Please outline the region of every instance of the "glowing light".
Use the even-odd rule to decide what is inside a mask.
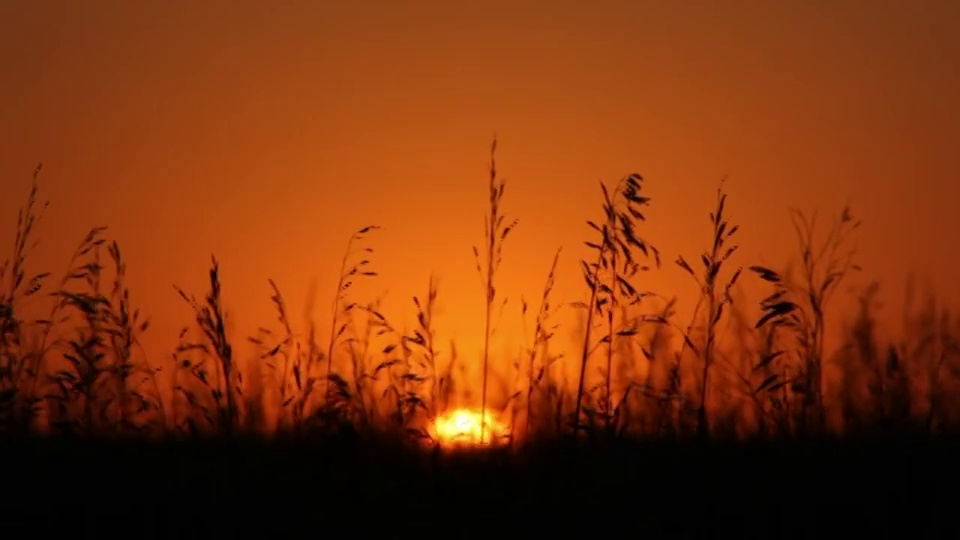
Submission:
[[[434,434],[438,442],[444,446],[476,446],[496,444],[505,440],[509,433],[505,425],[492,417],[491,411],[488,410],[483,422],[481,412],[469,409],[459,408],[440,415],[436,420],[434,427]],[[481,421],[484,425],[482,441],[481,439]]]

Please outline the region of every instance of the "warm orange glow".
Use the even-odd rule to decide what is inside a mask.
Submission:
[[[489,410],[485,416],[479,411],[463,408],[459,408],[441,415],[436,419],[434,427],[434,436],[442,446],[474,446],[496,444],[503,441],[509,434],[509,428],[494,418]],[[486,416],[484,423],[485,427],[481,438],[481,419]]]
[[[312,417],[333,393],[339,410],[387,432],[416,432],[418,444],[472,446],[560,435],[597,410],[622,406],[619,421],[630,434],[683,426],[701,401],[744,431],[784,422],[788,431],[796,424],[792,381],[807,372],[807,356],[823,357],[823,390],[839,424],[857,401],[857,415],[886,408],[887,345],[927,355],[905,371],[907,390],[945,422],[960,418],[935,396],[960,394],[947,338],[956,320],[939,313],[960,304],[960,252],[949,230],[960,231],[960,151],[960,35],[949,21],[960,20],[960,2],[820,2],[683,3],[675,2],[536,3],[372,2],[229,3],[194,2],[160,13],[147,2],[4,2],[0,22],[0,180],[0,393],[30,379],[20,398],[29,413],[34,399],[60,390],[61,367],[103,388],[102,404],[117,404],[115,385],[75,371],[59,342],[89,335],[87,321],[73,321],[87,302],[51,317],[72,268],[102,270],[103,295],[111,296],[113,268],[107,248],[115,240],[122,251],[130,308],[150,324],[121,355],[103,326],[103,366],[122,366],[130,352],[154,379],[141,391],[156,394],[156,423],[177,430],[198,423],[215,432],[223,390],[236,388],[237,415],[266,434]],[[825,243],[831,222],[847,202],[863,226],[847,240],[862,271],[836,282],[819,348],[773,356],[755,326],[771,286],[748,269],[759,264],[803,282],[791,208],[818,215],[815,244]],[[627,283],[646,298],[616,317],[627,333],[614,332],[603,315],[588,323],[590,292],[581,261],[596,261],[597,232],[586,223],[605,220],[601,182],[611,188],[631,172],[643,175],[650,204],[635,232],[664,259]],[[704,355],[709,306],[702,281],[676,262],[682,257],[700,274],[716,236],[707,220],[720,179],[727,175],[725,213],[738,231],[718,280],[744,270],[709,338],[718,361]],[[205,302],[212,254],[221,262],[223,331],[214,345],[173,285]],[[512,230],[492,259],[500,262],[489,288],[484,219],[490,217],[489,176],[493,157],[506,193],[496,212]],[[13,249],[37,162],[43,162],[36,209],[52,202],[18,254]],[[103,225],[103,246],[69,263],[88,230]],[[344,269],[348,238],[367,226],[381,227],[353,247]],[[100,296],[86,279],[70,279],[70,294]],[[659,316],[666,299],[676,299],[668,324],[637,322]],[[81,396],[70,411],[83,423],[94,402]],[[488,432],[481,441],[479,409],[494,403]],[[863,290],[881,286],[860,321]],[[558,252],[554,288],[543,298],[551,262]],[[11,341],[5,327],[32,333]],[[30,278],[50,272],[42,290]],[[914,271],[916,289],[900,290]],[[833,274],[825,259],[815,273]],[[222,374],[230,365],[238,385]],[[61,402],[43,398],[44,411]]]

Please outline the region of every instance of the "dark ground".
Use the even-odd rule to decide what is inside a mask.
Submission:
[[[557,533],[567,537],[580,532],[628,537],[837,537],[858,538],[900,536],[899,530],[911,537],[960,537],[958,496],[960,438],[946,440],[908,439],[837,442],[752,443],[708,446],[691,443],[602,444],[593,447],[543,446],[524,455],[422,456],[369,444],[224,442],[164,443],[113,443],[72,440],[0,440],[0,458],[4,462],[2,538],[21,538],[21,532],[67,532],[87,536],[175,537],[266,538],[343,535],[383,538],[464,538],[481,536],[481,531],[501,533],[492,537],[511,538],[526,530],[538,538]]]

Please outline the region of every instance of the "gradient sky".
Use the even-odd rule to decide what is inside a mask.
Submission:
[[[425,294],[431,271],[440,277],[440,331],[473,345],[482,330],[482,296],[470,248],[482,240],[489,143],[498,134],[498,168],[507,180],[505,211],[521,220],[506,249],[501,290],[516,303],[521,293],[536,303],[554,251],[564,246],[558,285],[562,301],[579,299],[581,280],[577,264],[601,199],[597,183],[640,172],[653,199],[644,233],[670,263],[679,253],[694,260],[710,239],[708,216],[719,180],[727,174],[731,216],[741,227],[739,264],[781,265],[793,254],[794,240],[785,209],[791,206],[833,215],[849,200],[863,223],[860,261],[869,275],[883,280],[888,304],[899,302],[908,270],[930,280],[948,303],[960,300],[956,278],[960,152],[960,3],[951,1],[483,2],[34,1],[0,3],[0,228],[12,245],[16,209],[25,200],[33,167],[43,161],[42,192],[52,200],[33,268],[60,271],[87,228],[108,224],[127,257],[134,299],[157,323],[147,343],[167,342],[190,317],[189,308],[174,294],[173,283],[202,295],[211,252],[222,260],[226,301],[240,333],[270,322],[268,277],[279,282],[294,314],[302,313],[310,284],[316,282],[324,320],[345,242],[352,231],[373,223],[386,228],[372,239],[381,279],[357,290],[367,299],[382,292],[398,323],[413,320],[411,296]],[[670,264],[650,282],[651,287],[689,297],[697,290]]]

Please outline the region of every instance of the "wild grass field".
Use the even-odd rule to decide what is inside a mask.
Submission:
[[[33,268],[29,254],[46,207],[39,167],[17,222],[14,250],[0,269],[0,416],[9,482],[17,495],[6,513],[38,525],[118,532],[127,518],[139,520],[146,535],[258,532],[283,535],[332,527],[397,535],[468,536],[487,529],[510,533],[589,526],[686,535],[731,530],[764,536],[821,534],[842,521],[859,532],[883,532],[891,520],[911,524],[918,533],[939,523],[936,512],[948,508],[949,471],[960,415],[960,321],[936,301],[908,304],[900,336],[880,335],[874,320],[875,284],[862,289],[857,316],[842,321],[831,312],[835,293],[858,268],[854,240],[861,224],[847,207],[828,223],[797,211],[783,237],[798,244],[797,264],[788,269],[758,266],[737,256],[738,225],[727,215],[727,194],[720,185],[700,253],[668,259],[644,236],[647,180],[637,173],[598,187],[595,217],[583,229],[591,257],[581,261],[583,301],[563,307],[552,296],[558,264],[575,264],[556,253],[537,298],[518,307],[533,323],[529,342],[516,358],[501,358],[490,346],[497,316],[506,306],[496,288],[504,250],[517,219],[504,213],[505,184],[496,171],[495,142],[491,151],[485,241],[472,249],[485,293],[484,350],[473,378],[464,379],[459,364],[476,362],[435,339],[436,283],[414,297],[418,326],[401,330],[374,300],[354,296],[352,284],[378,278],[373,225],[357,231],[336,261],[341,268],[330,327],[294,328],[281,291],[271,280],[276,317],[252,336],[229,333],[219,263],[212,260],[206,292],[177,290],[193,313],[173,351],[143,350],[139,340],[151,327],[127,290],[124,254],[105,227],[92,228],[77,248],[65,274]],[[679,319],[672,294],[647,290],[644,276],[667,264],[683,268],[699,292],[693,319]],[[579,313],[577,354],[558,353],[559,309]],[[759,318],[747,319],[734,289],[745,282],[764,292]],[[840,345],[827,348],[827,325],[842,328]],[[922,503],[924,514],[906,513],[906,507]]]

